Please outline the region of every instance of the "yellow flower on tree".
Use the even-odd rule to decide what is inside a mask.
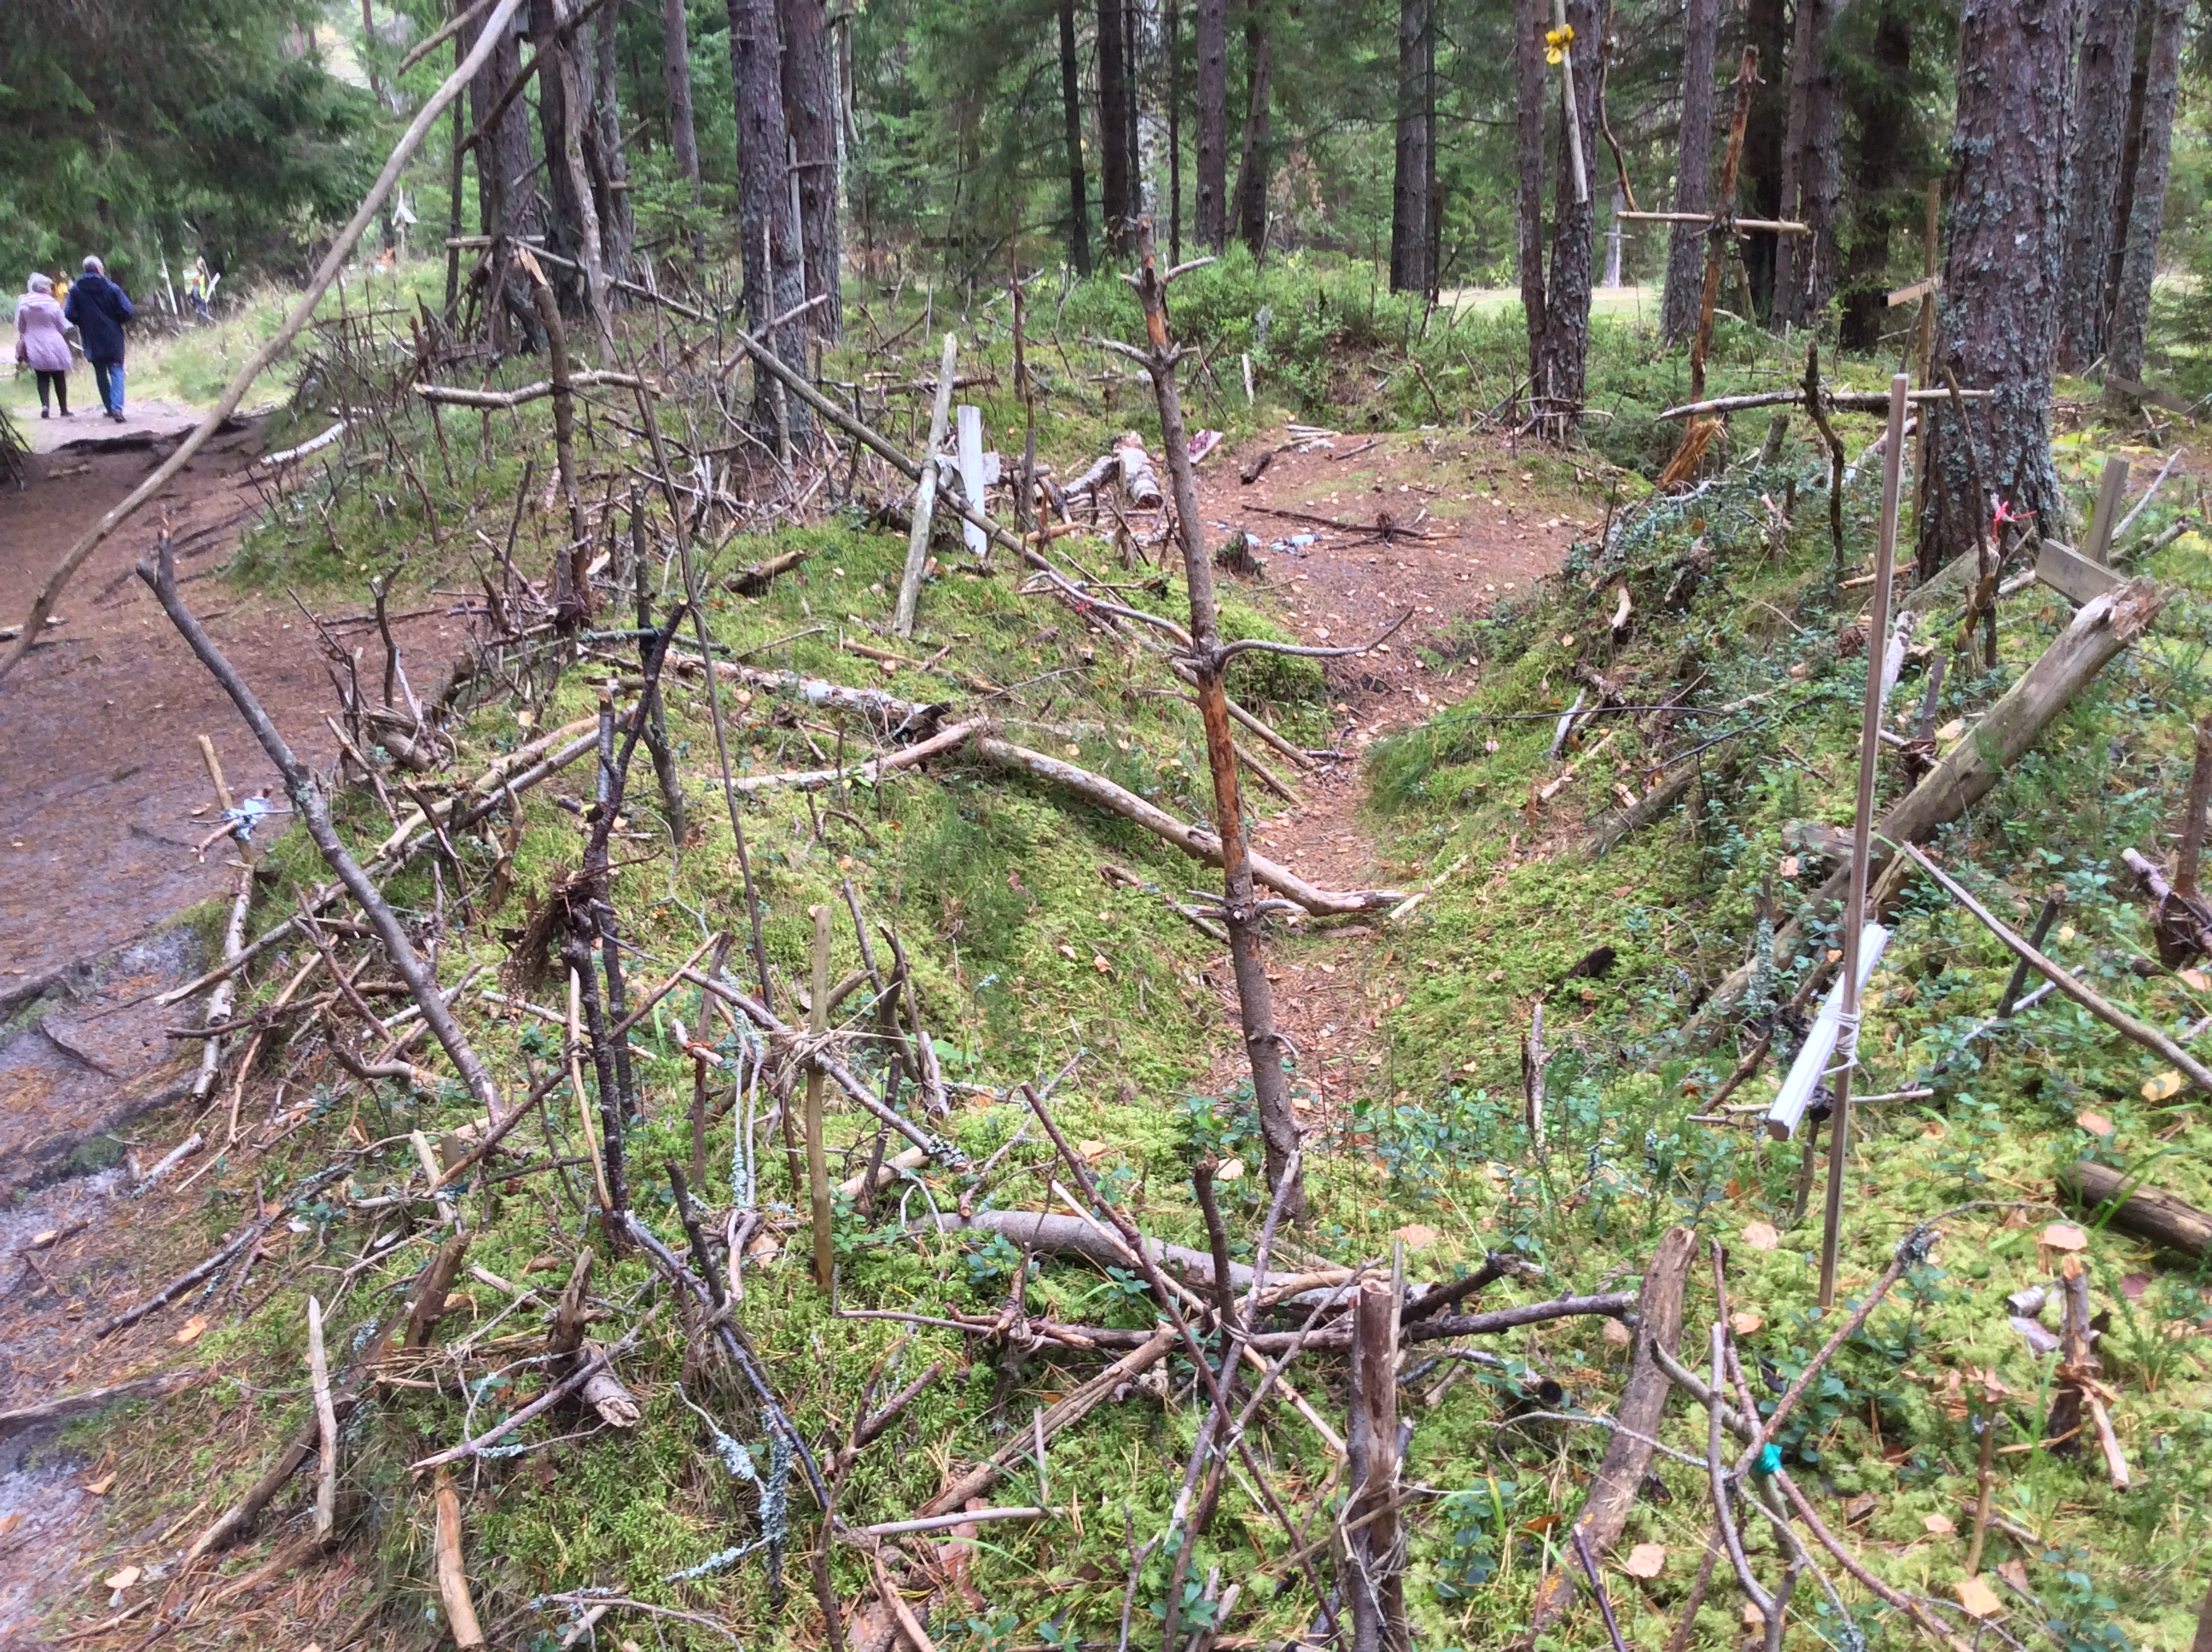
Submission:
[[[1571,24],[1563,23],[1559,27],[1546,31],[1547,62],[1555,65],[1564,62],[1566,49],[1574,39],[1574,31]]]

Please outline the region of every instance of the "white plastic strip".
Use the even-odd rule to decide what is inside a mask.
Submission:
[[[1765,1122],[1769,1135],[1780,1141],[1790,1139],[1826,1072],[1841,1030],[1843,981],[1839,979],[1833,986],[1767,1114]],[[1862,932],[1858,983],[1861,992],[1878,965],[1891,933],[1882,926],[1869,921]]]

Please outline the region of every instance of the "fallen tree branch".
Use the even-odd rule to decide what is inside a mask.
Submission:
[[[1199,861],[1220,865],[1219,843],[1210,830],[1186,824],[1103,775],[994,737],[984,736],[973,742],[976,754],[1000,766],[1057,784],[1154,833]],[[1316,915],[1347,914],[1393,906],[1406,897],[1401,890],[1332,891],[1322,890],[1261,854],[1248,854],[1255,878]]]
[[[587,369],[571,373],[561,386],[550,380],[535,381],[509,391],[499,392],[417,383],[413,388],[422,400],[445,404],[485,409],[513,409],[559,392],[599,386],[631,389],[640,388],[645,382],[635,374]]]
[[[1043,1412],[1039,1426],[1046,1440],[1085,1417],[1123,1383],[1131,1381],[1159,1363],[1176,1339],[1174,1331],[1164,1327],[1146,1334],[1138,1346]],[[1032,1454],[1035,1445],[1029,1433],[1018,1433],[989,1459],[974,1467],[921,1506],[920,1515],[926,1518],[962,1507],[967,1500],[981,1495]]]
[[[2212,1071],[2162,1031],[2119,1009],[2072,974],[2018,936],[1911,842],[1898,845],[1923,871],[2012,951],[2051,981],[2061,993],[2073,999],[2100,1021],[2168,1061],[2200,1090],[2212,1094]]]
[[[395,914],[336,833],[320,785],[291,750],[253,693],[184,603],[177,588],[170,538],[165,526],[157,542],[155,557],[141,559],[137,568],[196,656],[224,689],[285,781],[288,794],[327,864],[369,918],[380,940],[429,1027],[472,1095],[485,1108],[489,1123],[497,1123],[503,1111],[496,1084],[449,1011],[434,979],[418,958]]]
[[[1675,1353],[1682,1330],[1684,1291],[1697,1241],[1693,1230],[1677,1226],[1663,1235],[1645,1273],[1638,1299],[1638,1322],[1630,1372],[1616,1411],[1617,1424],[1573,1532],[1591,1554],[1603,1555],[1621,1535],[1649,1468],[1670,1385],[1656,1360],[1657,1352]],[[1540,1585],[1528,1624],[1532,1637],[1555,1624],[1572,1605],[1577,1591],[1571,1571],[1564,1566],[1553,1568]]]
[[[28,1430],[70,1420],[101,1411],[112,1405],[135,1400],[163,1398],[199,1384],[209,1373],[196,1368],[160,1373],[72,1394],[65,1394],[27,1406],[0,1412],[0,1441],[4,1441]]]
[[[2142,1183],[2137,1175],[2094,1161],[2081,1160],[2060,1175],[2057,1182],[2062,1194],[2087,1211],[2092,1224],[2110,1225],[2199,1261],[2212,1253],[2212,1215],[2166,1192]]]

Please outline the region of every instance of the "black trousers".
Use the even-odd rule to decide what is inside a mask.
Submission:
[[[58,400],[59,410],[64,416],[69,413],[68,397],[68,378],[66,373],[36,369],[37,387],[42,411],[48,407],[50,392]]]

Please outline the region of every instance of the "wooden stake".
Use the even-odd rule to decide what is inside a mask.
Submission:
[[[435,1570],[448,1627],[460,1652],[470,1652],[486,1644],[469,1592],[463,1556],[460,1514],[458,1497],[449,1473],[441,1465],[437,1471],[434,1493],[435,1519]]]
[[[337,1425],[330,1382],[322,1311],[318,1298],[310,1295],[307,1309],[308,1362],[318,1430],[319,1472],[313,1531],[317,1543],[326,1546],[332,1539],[335,1523],[338,1447]]]
[[[911,636],[915,623],[920,588],[926,564],[931,524],[938,489],[937,453],[944,443],[950,415],[958,347],[957,335],[949,332],[945,337],[927,440],[923,451],[912,513],[912,525],[908,553],[895,607],[892,629],[897,636]],[[979,501],[969,501],[971,507],[980,511]]]
[[[1571,41],[1563,41],[1559,47],[1565,137],[1577,204],[1587,203],[1589,197],[1588,176],[1582,144],[1577,94],[1575,90]],[[1567,27],[1565,0],[1553,0],[1553,28],[1563,34]]]
[[[1880,650],[1888,633],[1888,611],[1897,544],[1904,428],[1911,378],[1900,373],[1893,377],[1883,462],[1883,490],[1869,625],[1868,678],[1863,701],[1859,771],[1849,890],[1843,914],[1841,1059],[1833,1086],[1819,1303],[1825,1309],[1835,1302],[1843,1205],[1850,1144],[1850,1093],[1862,999],[1857,966],[1866,916],[1869,861],[1881,744],[1882,689]]]
[[[1345,1513],[1351,1562],[1343,1571],[1353,1628],[1353,1652],[1387,1652],[1408,1646],[1397,1513],[1398,1455],[1394,1293],[1389,1285],[1371,1278],[1362,1285],[1355,1301],[1352,1355],[1352,1401],[1347,1430],[1352,1498]]]
[[[831,1206],[823,1133],[823,1074],[819,1063],[811,1063],[806,1075],[805,1096],[805,1131],[815,1276],[817,1287],[827,1295],[832,1288],[834,1265],[831,1240]],[[813,924],[812,964],[812,993],[809,1026],[811,1036],[817,1042],[827,1035],[830,991],[830,910],[825,903],[809,908]]]

